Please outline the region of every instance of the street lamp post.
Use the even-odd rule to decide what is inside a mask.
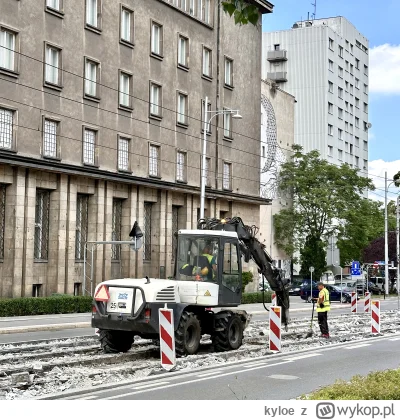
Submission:
[[[385,241],[385,250],[384,248],[385,254],[385,294],[387,294],[388,296],[389,291],[388,276],[389,278],[388,269],[388,224],[387,203],[387,192],[388,188],[387,181],[387,172],[385,172],[385,204],[384,215],[385,221],[384,219],[385,227],[385,233],[384,237]]]
[[[208,101],[208,97],[206,97],[204,103],[204,127],[202,159],[202,164],[201,187],[200,210],[200,219],[204,219],[205,198],[205,194],[206,176],[207,178],[206,169],[206,161],[207,139],[207,129],[211,122],[211,121],[215,116],[228,113],[233,114],[231,118],[238,119],[242,118],[238,110],[232,110],[228,109],[220,111],[208,111],[207,109]],[[207,117],[208,113],[215,113],[208,121]]]
[[[396,269],[397,277],[397,284],[396,289],[397,287],[398,303],[398,310],[400,310],[400,297],[399,292],[400,294],[399,287],[399,262],[400,252],[399,247],[400,247],[399,243],[400,239],[400,224],[399,220],[400,216],[399,212],[400,210],[400,197],[398,194],[397,198],[396,207],[396,247],[397,267],[397,271]]]

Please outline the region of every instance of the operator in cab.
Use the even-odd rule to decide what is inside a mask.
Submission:
[[[205,257],[207,260],[208,264],[202,264],[201,271],[202,274],[207,276],[208,280],[212,280],[216,277],[215,276],[217,270],[216,259],[212,254],[211,246],[207,244],[206,244],[203,249],[201,256]]]

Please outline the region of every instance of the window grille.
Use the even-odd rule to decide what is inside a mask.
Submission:
[[[8,149],[12,149],[13,129],[13,111],[8,110],[0,107],[0,148]]]
[[[57,155],[57,122],[45,119],[44,130],[44,156],[51,157],[56,157]]]
[[[34,251],[34,258],[37,260],[48,260],[49,230],[49,213],[50,195],[49,191],[37,190],[36,193],[36,200],[35,223]]]
[[[114,198],[113,200],[112,221],[112,241],[121,241],[122,223],[122,204],[123,200]],[[121,260],[121,245],[112,245],[112,260]]]
[[[159,147],[157,146],[150,145],[149,152],[149,175],[154,176],[159,176],[158,159],[159,161]]]
[[[6,185],[4,184],[0,184],[0,259],[4,259],[4,244],[5,224],[5,215],[6,193]]]
[[[128,169],[129,171],[129,140],[124,138],[119,138],[118,159],[118,169],[127,171]]]
[[[143,250],[143,259],[146,260],[150,261],[151,259],[151,235],[152,229],[151,229],[152,207],[152,203],[144,203],[144,227]]]
[[[92,130],[85,129],[84,133],[83,158],[84,163],[94,165],[95,163],[95,146],[96,132]]]
[[[77,196],[76,223],[76,228],[75,251],[75,258],[78,260],[84,260],[85,245],[87,241],[88,235],[88,208],[89,198],[87,195],[79,194]]]

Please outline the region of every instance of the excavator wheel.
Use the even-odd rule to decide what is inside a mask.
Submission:
[[[201,330],[200,323],[196,315],[191,312],[183,311],[178,327],[175,333],[175,346],[176,354],[181,356],[186,355],[191,355],[197,353],[200,345],[201,334]]]
[[[111,353],[128,352],[130,349],[134,341],[134,333],[129,331],[107,330],[99,330],[99,339],[104,353]]]
[[[224,351],[235,350],[239,348],[242,344],[243,336],[243,324],[241,319],[239,315],[233,313],[228,311],[222,311],[216,314],[215,325],[216,330],[213,335],[213,342],[215,351],[219,352]]]

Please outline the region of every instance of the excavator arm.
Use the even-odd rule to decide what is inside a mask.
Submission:
[[[222,219],[210,218],[200,219],[198,223],[198,229],[211,230],[233,231],[237,233],[242,255],[247,263],[251,258],[257,264],[259,271],[267,280],[271,288],[275,292],[277,299],[277,305],[282,307],[282,322],[286,328],[289,322],[289,281],[282,278],[282,271],[273,266],[271,256],[266,252],[265,247],[256,237],[258,230],[257,226],[246,226],[240,217],[234,217],[229,219]]]

